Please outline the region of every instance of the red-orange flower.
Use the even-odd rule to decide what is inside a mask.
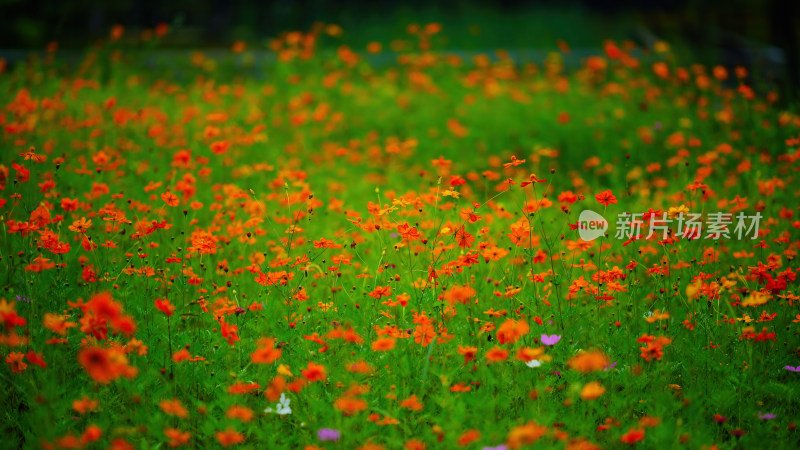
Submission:
[[[503,349],[499,347],[495,347],[486,352],[486,357],[488,361],[493,362],[498,362],[505,361],[508,357],[510,351]]]
[[[473,442],[477,441],[482,436],[479,430],[471,429],[466,431],[459,437],[457,441],[458,445],[463,447],[468,445]]]
[[[400,402],[400,407],[403,408],[409,409],[413,411],[418,411],[423,408],[423,404],[419,400],[416,395],[412,394],[411,396],[407,398]]]
[[[588,351],[582,352],[573,357],[568,360],[567,365],[572,369],[584,373],[603,370],[609,363],[608,358],[600,351],[595,350],[593,351]]]
[[[120,377],[125,377],[130,378],[136,375],[138,371],[136,368],[128,365],[128,360],[123,350],[116,348],[111,348],[107,349],[101,347],[93,346],[82,349],[78,355],[78,360],[92,379],[103,384],[107,384]]]
[[[345,395],[335,400],[334,404],[334,408],[342,412],[347,415],[352,415],[367,408],[367,402],[362,399],[347,395]]]
[[[466,347],[459,345],[458,349],[458,353],[464,356],[464,365],[475,359],[477,352],[477,347],[471,346]]]
[[[509,432],[506,443],[509,448],[514,449],[518,449],[525,445],[529,445],[534,443],[548,432],[547,427],[541,426],[532,421],[522,425],[520,425],[514,428]]]
[[[178,429],[172,428],[164,429],[164,433],[169,440],[167,444],[168,446],[173,448],[181,446],[188,444],[191,436],[190,432],[184,432]]]
[[[181,418],[188,418],[188,412],[178,399],[170,399],[168,400],[163,400],[159,403],[159,407],[167,414]]]
[[[168,191],[161,194],[161,199],[168,205],[172,207],[175,207],[179,205],[179,200],[177,196],[173,193]]]
[[[602,205],[607,207],[611,204],[616,204],[618,199],[612,194],[611,190],[607,190],[595,195],[596,200]]]
[[[227,428],[226,430],[222,431],[218,431],[214,434],[217,440],[223,447],[226,447],[244,442],[244,435],[238,432],[231,428]]]
[[[643,440],[645,435],[645,429],[639,429],[631,428],[628,432],[621,437],[621,442],[632,445]]]
[[[282,351],[280,348],[275,348],[275,339],[271,338],[267,338],[259,340],[259,346],[251,355],[252,362],[258,364],[271,364],[281,357]]]
[[[654,342],[648,342],[645,347],[640,347],[641,352],[640,356],[648,362],[649,362],[655,359],[660,361],[663,355],[662,350],[662,346]]]
[[[80,399],[72,401],[72,407],[77,413],[82,415],[96,410],[100,403],[96,400],[91,399],[86,396],[84,396]]]
[[[430,323],[422,323],[417,325],[413,334],[415,342],[423,346],[428,346],[432,342],[435,337],[435,331],[433,327]]]
[[[19,352],[11,352],[5,359],[6,362],[10,367],[13,373],[20,373],[24,372],[28,365],[24,361],[25,354]]]
[[[242,406],[236,405],[232,405],[226,412],[226,417],[239,420],[245,423],[250,422],[254,416],[254,412],[249,408]]]
[[[371,347],[373,351],[387,351],[391,350],[395,347],[396,339],[391,337],[379,337],[372,343]]]
[[[513,343],[517,342],[521,337],[526,335],[529,332],[530,328],[525,320],[520,320],[508,319],[497,329],[497,339],[500,344]]]
[[[162,312],[167,316],[172,316],[176,308],[172,305],[168,299],[164,298],[165,299],[159,299],[155,300],[155,307]]]
[[[320,365],[313,362],[309,362],[307,368],[302,370],[301,372],[306,379],[310,382],[314,382],[323,380],[327,378],[327,374],[326,369],[324,365]]]

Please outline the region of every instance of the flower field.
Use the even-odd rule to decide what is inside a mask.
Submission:
[[[435,23],[409,26],[405,35],[356,49],[338,43],[343,30],[333,24],[283,34],[268,44],[269,62],[241,41],[217,57],[197,51],[152,64],[164,26],[134,38],[119,27],[72,66],[60,60],[56,48],[0,72],[2,143],[0,155],[0,364],[3,448],[303,448],[307,449],[732,448],[793,448],[800,440],[800,308],[798,290],[800,115],[744,67],[706,66],[679,59],[664,41],[644,49],[630,42],[598,42],[599,52],[568,68],[572,52],[564,41],[541,62],[518,61],[505,51],[463,56],[436,49],[436,37],[447,32]]]

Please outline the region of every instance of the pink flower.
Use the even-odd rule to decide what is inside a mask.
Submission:
[[[550,346],[554,345],[561,339],[561,335],[550,335],[552,336],[545,335],[541,335],[541,340],[542,344]]]

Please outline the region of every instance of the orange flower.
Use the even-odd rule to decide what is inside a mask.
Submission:
[[[227,392],[233,395],[242,395],[247,394],[255,390],[261,389],[259,383],[245,383],[237,382],[230,386],[229,385]]]
[[[480,439],[481,435],[480,431],[472,429],[466,431],[459,437],[457,441],[458,445],[463,447],[468,445],[471,443]]]
[[[9,302],[4,298],[0,300],[0,323],[7,329],[12,329],[17,326],[23,326],[27,323],[26,319],[18,315],[15,309],[15,302],[13,301]]]
[[[475,359],[477,352],[477,347],[472,346],[466,347],[459,345],[458,349],[458,353],[464,356],[464,364],[468,364],[471,361]]]
[[[519,360],[527,363],[532,360],[549,361],[550,357],[547,355],[545,355],[545,351],[544,347],[533,348],[527,347],[522,347],[517,350],[516,357]]]
[[[364,444],[364,445],[357,448],[356,450],[384,450],[385,448],[383,445],[375,444],[371,442],[368,441],[368,442]]]
[[[168,317],[173,315],[175,310],[175,306],[170,303],[168,299],[159,299],[155,300],[155,307],[162,312]]]
[[[25,354],[25,358],[31,363],[42,368],[46,368],[47,364],[42,357],[41,353],[37,353],[32,350],[30,350]]]
[[[601,351],[596,350],[592,351],[587,351],[579,353],[568,360],[567,364],[569,367],[582,373],[586,373],[603,370],[608,364],[608,359]]]
[[[77,327],[79,325],[75,323],[66,321],[69,316],[63,316],[56,314],[44,313],[44,327],[53,332],[61,335],[62,336],[66,335],[68,330],[73,327]]]
[[[84,348],[79,352],[78,357],[79,362],[84,368],[92,379],[97,382],[107,384],[121,377],[131,378],[137,374],[137,369],[128,365],[128,360],[124,353],[121,349],[113,348],[107,349],[100,347],[93,346]]]
[[[372,343],[371,347],[373,351],[387,351],[391,350],[395,347],[396,339],[391,337],[379,337]]]
[[[662,350],[662,346],[654,342],[648,342],[645,347],[640,347],[641,352],[640,356],[648,362],[649,362],[655,359],[660,361],[663,355]]]
[[[265,395],[270,401],[275,402],[279,400],[281,393],[285,390],[286,380],[282,376],[278,375],[273,378],[273,379],[268,386],[265,391]]]
[[[587,383],[582,389],[580,393],[581,397],[585,400],[593,400],[599,397],[605,393],[606,388],[602,386],[598,381],[592,381],[594,382]]]
[[[628,432],[621,437],[621,442],[632,445],[643,440],[645,435],[645,429],[638,429],[630,428]]]
[[[112,440],[107,450],[135,450],[135,447],[123,438],[117,437]]]
[[[653,427],[657,426],[661,423],[661,419],[658,417],[648,416],[644,416],[638,420],[638,425],[643,428],[649,427]]]
[[[82,217],[74,222],[67,228],[70,230],[77,233],[85,233],[92,225],[92,221],[88,220],[84,217]]]
[[[307,368],[302,370],[301,372],[306,379],[310,382],[320,381],[327,378],[327,374],[326,369],[324,365],[320,365],[309,361]]]
[[[229,143],[230,142],[222,140],[224,141],[216,141],[211,144],[211,149],[214,154],[219,155],[227,152],[229,147]]]
[[[491,362],[500,362],[505,361],[508,357],[509,353],[510,352],[497,346],[486,352],[486,358]]]
[[[427,448],[426,444],[423,442],[415,439],[411,439],[404,444],[404,449],[407,450],[426,450]]]
[[[547,427],[541,426],[532,421],[526,424],[518,426],[511,430],[507,438],[506,445],[513,449],[517,449],[523,446],[532,444],[547,433],[548,431]]]
[[[191,354],[187,349],[183,348],[172,355],[172,358],[173,362],[178,363],[189,360],[192,358]]]
[[[235,53],[241,53],[245,51],[247,46],[246,42],[240,40],[236,41],[232,44],[232,52]]]
[[[508,319],[497,329],[497,340],[501,345],[508,343],[512,344],[518,341],[520,338],[528,333],[530,329],[526,321],[520,320]]]
[[[72,407],[77,413],[82,415],[88,412],[92,412],[96,410],[100,403],[96,400],[91,399],[84,395],[81,399],[73,400]]]
[[[350,396],[344,396],[335,400],[334,405],[335,409],[340,411],[347,415],[352,415],[367,408],[367,403],[364,399],[357,398]]]
[[[275,343],[275,339],[271,338],[268,338],[259,340],[260,347],[255,350],[251,355],[252,362],[258,364],[270,364],[279,359],[282,353],[282,350],[274,347]]]
[[[181,418],[188,418],[188,412],[178,399],[172,399],[170,400],[163,400],[159,403],[159,407],[167,414]]]
[[[164,22],[159,22],[154,29],[156,36],[161,37],[165,36],[169,30],[169,26],[168,24]]]
[[[245,423],[250,422],[254,416],[254,412],[249,408],[242,406],[236,405],[232,405],[226,412],[226,417],[233,419],[237,419]]]
[[[444,299],[452,304],[459,303],[466,304],[469,300],[475,296],[476,292],[472,287],[466,286],[454,285],[449,288],[443,295]]]
[[[57,439],[56,440],[56,446],[60,448],[69,449],[78,449],[84,447],[85,445],[79,438],[70,432],[71,433]]]
[[[168,191],[161,194],[161,199],[168,205],[172,207],[175,207],[179,205],[179,200],[177,196],[173,193]]]
[[[374,370],[374,368],[363,360],[359,360],[354,363],[346,365],[345,370],[352,373],[367,374],[371,374]]]
[[[659,61],[653,64],[652,68],[654,73],[659,77],[665,79],[669,77],[669,69],[668,65],[664,62]]]
[[[240,433],[229,427],[223,431],[218,431],[214,434],[217,440],[223,447],[226,447],[244,442],[244,435]]]
[[[23,360],[25,356],[22,352],[11,352],[5,359],[6,362],[10,367],[13,373],[20,373],[24,372],[27,367],[27,365]]]
[[[114,41],[118,40],[123,36],[124,32],[124,27],[121,25],[117,24],[112,26],[110,33],[110,37],[112,41]]]
[[[411,396],[401,401],[400,406],[402,408],[406,408],[413,411],[418,411],[423,408],[423,404],[420,402],[415,394],[412,394]]]
[[[612,194],[611,190],[607,190],[595,195],[596,200],[602,205],[607,207],[611,204],[616,204],[618,199]]]
[[[602,450],[602,447],[584,439],[585,438],[574,438],[569,441],[565,447],[565,450]]]
[[[420,240],[421,238],[420,234],[417,228],[411,226],[407,223],[403,223],[397,227],[397,231],[403,239],[404,242],[409,243],[413,241]]]
[[[231,325],[226,322],[221,322],[220,327],[220,331],[223,337],[228,340],[229,345],[234,346],[234,342],[240,341],[238,334],[238,325]]]
[[[433,327],[430,323],[422,323],[417,325],[413,334],[415,343],[417,343],[423,346],[427,346],[434,340],[435,336],[435,331]]]
[[[81,437],[81,440],[84,444],[97,441],[99,440],[103,433],[101,429],[97,426],[92,424],[87,427]]]
[[[94,294],[90,300],[86,303],[84,311],[92,311],[98,318],[111,319],[118,317],[122,312],[122,305],[118,302],[114,300],[110,293],[106,292],[99,292],[101,293]]]
[[[181,446],[188,444],[191,436],[190,432],[183,432],[180,430],[173,428],[164,429],[164,433],[169,440],[168,446],[173,448]]]

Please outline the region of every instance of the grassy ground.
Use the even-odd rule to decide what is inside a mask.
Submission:
[[[0,90],[5,93],[0,178],[2,324],[3,445],[15,447],[153,448],[171,446],[266,448],[590,448],[638,445],[644,448],[791,448],[796,441],[798,350],[796,175],[800,118],[771,92],[754,93],[746,74],[679,60],[664,42],[643,50],[624,42],[597,42],[603,50],[571,71],[563,68],[570,49],[555,47],[545,63],[519,65],[499,54],[463,59],[435,51],[442,35],[464,33],[423,24],[398,33],[391,64],[372,65],[364,49],[333,45],[337,52],[315,52],[317,41],[337,42],[346,31],[333,26],[286,34],[272,43],[276,62],[264,75],[244,43],[214,60],[199,52],[173,66],[146,72],[139,63],[156,47],[152,40],[133,50],[111,38],[68,73],[48,56],[0,75]],[[703,226],[710,227],[716,212],[760,216],[759,228],[738,236],[735,219],[721,238],[704,228],[694,240],[678,222],[689,213],[702,213]],[[579,238],[579,213],[589,208],[611,221],[605,236],[586,242]],[[643,234],[628,236],[616,219],[624,212],[644,214]],[[661,219],[672,219],[667,236],[647,231]],[[382,42],[366,51],[382,55],[393,44]]]

